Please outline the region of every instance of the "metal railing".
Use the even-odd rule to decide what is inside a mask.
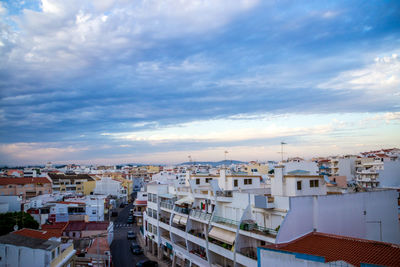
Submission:
[[[278,232],[279,231],[277,231],[273,229],[257,225],[256,223],[252,224],[247,223],[243,223],[240,225],[240,229],[245,231],[254,232],[259,234],[276,236]]]
[[[238,225],[239,225],[239,221],[233,220],[218,216],[214,216],[212,220],[213,222],[217,223],[224,224],[235,227]]]
[[[174,205],[170,203],[166,202],[160,202],[160,206],[167,209],[172,210]]]
[[[193,217],[207,221],[210,221],[211,217],[211,214],[204,212],[203,212],[199,210],[191,210],[190,215],[192,217]]]
[[[192,230],[188,231],[188,233],[199,238],[205,239],[205,235],[203,231],[198,229],[190,229]]]

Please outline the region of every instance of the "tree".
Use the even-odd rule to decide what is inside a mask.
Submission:
[[[38,229],[40,224],[36,221],[34,219],[30,214],[23,212],[7,212],[9,213],[0,214],[0,235],[4,235],[13,231],[14,231],[14,226],[18,224],[18,229],[27,228],[34,229]]]

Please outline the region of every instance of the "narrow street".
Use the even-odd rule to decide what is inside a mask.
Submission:
[[[132,229],[138,236],[139,228],[132,224],[128,224],[127,222],[129,211],[134,205],[130,204],[123,209],[120,209],[118,216],[114,221],[114,239],[111,246],[112,262],[113,260],[114,267],[123,267],[128,266],[130,267],[135,266],[138,261],[145,259],[148,259],[143,255],[133,255],[130,249],[130,243],[135,240],[127,240],[127,232]]]

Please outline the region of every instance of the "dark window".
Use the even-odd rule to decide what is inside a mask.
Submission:
[[[234,181],[234,187],[237,187],[238,185],[238,180],[236,178]]]
[[[248,181],[246,180],[248,179],[244,179],[244,184],[246,185]]]
[[[247,179],[249,180],[248,183],[248,184],[252,184],[252,179]]]
[[[200,179],[196,179],[196,184],[200,184]]]
[[[310,180],[310,187],[319,187],[319,180]]]
[[[301,181],[297,181],[297,190],[302,190],[302,182]]]

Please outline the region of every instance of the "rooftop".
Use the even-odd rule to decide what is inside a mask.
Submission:
[[[35,237],[27,235],[17,234],[13,232],[6,235],[0,236],[0,243],[3,244],[10,244],[10,245],[26,247],[34,249],[39,249],[51,251],[52,250],[61,244],[60,242],[47,240],[47,239]],[[31,230],[29,229],[23,229],[19,231],[26,230]],[[38,235],[38,233],[34,233],[36,234],[31,234],[34,235]]]
[[[89,181],[95,181],[95,179],[89,175],[87,174],[81,174],[69,175],[53,173],[48,173],[48,175],[51,179],[54,183],[54,181],[65,180],[85,180],[85,179]]]
[[[84,231],[103,230],[107,230],[109,223],[107,222],[93,222],[75,221],[70,221],[68,225],[65,230],[68,231]]]
[[[393,244],[350,237],[322,233],[316,232],[312,232],[301,237],[291,242],[282,244],[277,244],[266,246],[266,248],[273,250],[278,250],[311,255],[323,257],[326,262],[344,261],[358,267],[363,263],[368,264],[384,266],[400,266],[400,246]]]
[[[0,185],[4,185],[15,184],[17,185],[41,183],[42,184],[46,183],[50,183],[52,182],[48,179],[43,177],[29,178],[12,178],[0,177]]]
[[[15,234],[27,237],[37,238],[47,240],[52,237],[61,237],[62,231],[60,235],[58,231],[54,231],[54,229],[45,231],[33,230],[34,229],[23,228],[12,233]]]

